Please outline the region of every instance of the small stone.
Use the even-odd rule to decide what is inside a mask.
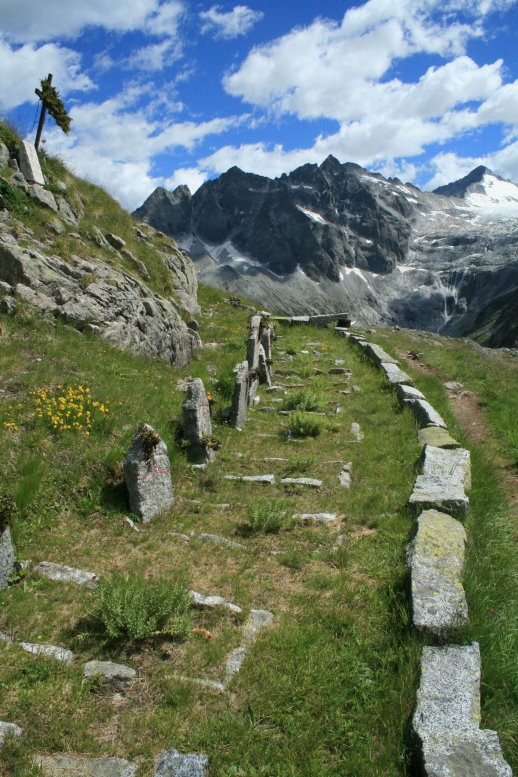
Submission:
[[[193,606],[203,609],[213,609],[220,606],[234,613],[241,613],[242,609],[238,606],[230,602],[226,601],[223,597],[216,595],[212,595],[206,596],[191,589],[189,592],[189,596],[192,602]]]
[[[247,653],[247,646],[242,646],[232,650],[226,661],[226,667],[225,672],[226,682],[229,682],[239,671]]]
[[[165,443],[151,426],[145,424],[136,431],[128,454],[124,462],[124,475],[129,494],[129,498],[131,510],[139,515],[144,523],[149,522],[153,516],[166,511],[170,509],[174,503],[170,466]]]
[[[202,541],[206,541],[225,546],[237,549],[246,549],[246,546],[244,545],[220,536],[208,533],[201,533],[198,538]]]
[[[182,540],[183,542],[188,543],[189,543],[191,538],[187,535],[182,533],[176,532],[168,532],[167,535],[172,536]]]
[[[50,209],[56,212],[59,210],[53,194],[48,190],[37,184],[33,184],[28,186],[28,193],[31,198],[35,200],[41,205]]]
[[[35,566],[34,571],[45,577],[56,581],[71,582],[81,586],[85,586],[91,588],[94,586],[98,579],[95,573],[59,564],[44,561]]]
[[[110,232],[104,234],[104,236],[107,242],[114,248],[119,251],[126,246],[126,242],[118,236]]]
[[[154,777],[206,777],[207,773],[209,759],[207,755],[189,754],[180,754],[177,750],[173,748],[159,755],[157,759]]]
[[[349,489],[351,485],[351,475],[349,469],[343,469],[339,474],[338,478],[341,486],[347,489]]]
[[[301,485],[316,488],[322,488],[322,480],[311,478],[304,478],[306,477],[298,478],[291,478],[289,477],[281,479],[281,483],[285,485]]]
[[[337,514],[333,513],[327,513],[324,512],[320,513],[310,513],[296,514],[292,517],[299,518],[302,524],[321,523],[327,524],[333,522],[337,520]]]
[[[225,475],[224,479],[230,480],[234,480],[248,482],[252,482],[269,484],[273,485],[275,482],[275,476],[272,474],[267,474],[265,475],[245,476]]]
[[[246,622],[243,628],[243,641],[247,644],[251,644],[256,638],[260,631],[272,624],[275,616],[269,611],[252,609]]]
[[[83,669],[84,677],[102,676],[108,680],[123,683],[129,683],[135,680],[137,674],[135,670],[130,667],[110,661],[104,661],[92,660],[84,664]]]
[[[21,648],[27,652],[41,655],[61,661],[65,663],[70,663],[73,658],[73,651],[60,647],[50,645],[26,643],[27,642],[21,642],[17,643]]]
[[[357,442],[361,442],[364,438],[364,433],[361,431],[360,424],[356,422],[352,422],[354,423],[351,423],[351,432]]]
[[[188,683],[192,683],[198,685],[202,687],[209,688],[218,692],[223,692],[226,690],[224,684],[218,681],[208,680],[209,679],[196,678],[180,675],[173,675],[172,677],[177,680],[181,682]]]
[[[73,756],[72,755],[38,755],[33,759],[44,777],[135,777],[138,767],[124,759],[111,757],[93,758],[82,756]]]
[[[2,748],[5,743],[5,740],[9,737],[13,737],[20,738],[23,732],[21,728],[15,724],[7,722],[0,721],[0,748]]]

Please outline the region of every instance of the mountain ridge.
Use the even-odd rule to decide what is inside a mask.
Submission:
[[[274,179],[245,172],[235,167],[201,186],[193,196],[185,185],[170,193],[160,193],[160,210],[155,207],[158,189],[132,215],[172,236],[190,254],[202,282],[253,297],[267,307],[276,307],[289,313],[324,312],[347,309],[360,324],[388,323],[462,336],[471,331],[487,307],[494,311],[497,298],[518,287],[518,187],[481,166],[460,180],[432,192],[423,192],[414,185],[368,171],[354,163],[341,163],[331,155],[321,165],[307,164]]]

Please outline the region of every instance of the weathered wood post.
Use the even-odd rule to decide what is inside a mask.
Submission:
[[[40,115],[35,143],[36,150],[38,150],[42,132],[47,109],[47,103],[43,92],[39,89],[35,89],[35,92],[42,102],[41,110]],[[53,75],[49,72],[47,80],[49,86],[51,86],[52,82]]]

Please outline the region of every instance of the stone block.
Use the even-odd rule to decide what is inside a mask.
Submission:
[[[418,399],[424,400],[425,398],[421,391],[414,387],[409,385],[400,384],[396,388],[396,393],[399,401],[403,406],[406,400],[411,402]]]
[[[422,474],[426,476],[443,478],[448,480],[451,483],[459,483],[462,487],[467,489],[471,488],[471,477],[470,454],[469,450],[458,448],[449,449],[438,447],[431,445],[426,445],[424,449],[423,458]]]
[[[48,190],[38,185],[34,184],[29,186],[27,192],[31,198],[38,202],[38,204],[55,212],[58,212],[58,207],[54,195]]]
[[[28,183],[37,184],[41,186],[45,186],[45,180],[41,168],[37,152],[34,145],[25,140],[21,140],[19,148],[19,155],[20,169]]]
[[[424,647],[422,652],[420,685],[417,694],[417,703],[412,722],[413,732],[420,745],[423,773],[428,777],[512,777],[512,770],[504,760],[496,732],[480,729],[480,652],[477,642],[470,645],[449,645],[442,647]]]
[[[418,435],[419,442],[422,446],[431,445],[440,448],[457,448],[461,445],[451,437],[446,429],[439,427],[430,426],[419,430]]]
[[[446,424],[436,410],[424,399],[413,399],[411,400],[405,399],[403,403],[410,408],[414,414],[418,423],[421,427],[432,426],[436,426],[446,428]]]
[[[167,447],[158,434],[151,426],[145,424],[136,431],[128,454],[124,462],[124,475],[129,494],[130,507],[132,511],[139,515],[145,524],[154,516],[170,509],[174,503],[174,498],[171,477],[170,465],[167,453]]]
[[[412,384],[412,379],[394,363],[385,362],[381,362],[380,367],[384,372],[387,379],[392,385],[408,384]]]
[[[37,643],[37,644],[22,642],[17,643],[21,648],[27,652],[37,655],[43,655],[43,656],[67,663],[71,662],[73,658],[73,653],[71,650],[56,646]]]
[[[367,343],[364,349],[364,351],[378,366],[382,364],[398,364],[397,360],[384,351],[384,349],[380,346],[374,343]]]
[[[413,621],[416,628],[428,630],[439,636],[444,636],[449,629],[463,625],[467,620],[467,605],[462,582],[466,537],[464,527],[452,517],[434,510],[428,510],[419,515],[417,535],[411,544],[410,562]]]
[[[294,478],[289,477],[280,479],[283,485],[301,485],[310,487],[315,488],[322,488],[322,480],[317,479],[313,478],[307,478],[303,477],[299,478]]]
[[[232,401],[232,405],[230,418],[230,422],[232,426],[242,429],[245,424],[248,404],[248,382],[249,374],[247,361],[244,361],[237,365],[233,372],[236,374],[236,379]]]

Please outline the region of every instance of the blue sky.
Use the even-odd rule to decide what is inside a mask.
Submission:
[[[185,182],[193,192],[204,182],[233,166],[273,177],[307,162],[322,162],[328,154],[430,189],[460,177],[481,163],[518,183],[518,0],[372,0],[356,4],[331,0],[287,2],[254,0],[247,4],[154,0],[0,0],[0,114],[14,122],[33,139],[38,102],[33,90],[50,71],[73,121],[68,137],[50,123],[45,129],[46,149],[61,156],[79,174],[105,186],[126,208],[135,209],[158,185],[171,189]]]

